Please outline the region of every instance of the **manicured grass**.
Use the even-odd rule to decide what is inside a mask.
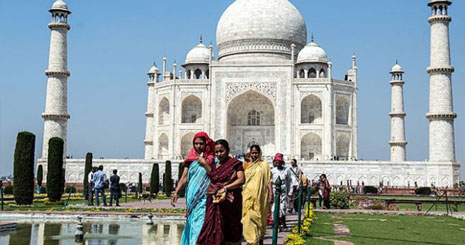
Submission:
[[[465,221],[443,216],[419,216],[397,215],[380,215],[358,214],[323,214],[315,213],[318,218],[312,225],[310,232],[313,236],[307,238],[307,244],[330,244],[328,243],[317,243],[313,237],[322,235],[320,234],[329,233],[327,229],[332,229],[333,223],[339,223],[348,227],[352,235],[351,237],[338,237],[337,240],[352,242],[357,245],[374,244],[388,245],[397,244],[441,244],[445,245],[452,244],[465,244]],[[326,226],[325,222],[331,224]]]
[[[315,212],[314,220],[311,226],[310,232],[310,236],[306,236],[306,244],[317,245],[330,245],[334,244],[333,242],[316,239],[316,237],[323,237],[330,236],[334,235],[333,226],[333,222],[334,222],[331,217],[331,215],[332,214]]]

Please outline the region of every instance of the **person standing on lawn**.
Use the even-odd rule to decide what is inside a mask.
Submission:
[[[93,177],[96,171],[96,168],[94,167],[92,167],[91,170],[88,175],[88,206],[93,206],[94,186],[93,179]]]
[[[113,174],[110,178],[110,206],[112,206],[112,202],[114,198],[116,202],[116,206],[121,206],[119,205],[119,201],[120,195],[119,197],[120,191],[120,185],[119,187],[120,182],[120,178],[117,174],[117,169],[115,169],[113,170]]]
[[[103,165],[98,166],[98,170],[93,176],[94,189],[96,201],[96,206],[99,206],[99,192],[102,196],[104,206],[107,206],[105,194],[104,192],[105,188],[105,183],[109,182],[108,181],[106,174],[103,171]]]

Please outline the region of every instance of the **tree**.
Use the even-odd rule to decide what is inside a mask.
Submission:
[[[154,194],[157,195],[159,191],[159,165],[156,163],[154,163],[152,169],[150,183],[150,194]]]
[[[86,156],[85,162],[84,179],[83,183],[84,187],[84,194],[85,200],[88,200],[89,195],[88,190],[88,176],[91,171],[92,167],[92,161],[93,157],[92,153],[87,153]]]
[[[178,184],[180,180],[184,171],[185,166],[181,163],[179,163],[178,172]],[[185,186],[183,186],[180,190],[178,194],[179,197],[185,197]]]
[[[17,136],[17,140],[15,148],[14,159],[14,197],[16,204],[21,205],[28,205],[32,204],[34,192],[34,161],[35,139],[35,135],[29,132],[20,132]]]
[[[141,195],[143,192],[143,185],[142,178],[142,174],[143,173],[139,172],[139,182],[138,187],[138,191]]]
[[[43,166],[41,165],[38,166],[37,175],[37,184],[39,188],[42,186],[43,176]]]
[[[47,195],[50,201],[55,202],[60,201],[64,190],[63,169],[63,164],[64,142],[62,139],[57,137],[54,137],[49,140],[48,157],[47,186]]]
[[[165,192],[168,197],[170,196],[173,188],[172,178],[171,167],[171,161],[166,161],[165,166],[164,186]]]

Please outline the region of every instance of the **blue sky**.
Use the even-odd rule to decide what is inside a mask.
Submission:
[[[215,42],[216,25],[222,13],[233,0],[189,0],[167,1],[143,0],[134,1],[118,0],[110,1],[68,0],[69,9],[73,12],[69,19],[71,30],[69,34],[69,69],[71,73],[68,84],[69,94],[68,154],[76,158],[84,157],[87,152],[93,152],[95,157],[116,158],[144,158],[145,116],[147,96],[146,73],[154,61],[161,64],[163,54],[167,56],[170,68],[174,59],[179,64],[183,62],[188,51],[197,44],[202,33],[205,43]],[[429,63],[429,24],[427,20],[430,13],[426,0],[407,1],[403,0],[378,1],[368,0],[349,1],[345,0],[292,0],[305,19],[309,33],[314,32],[316,42],[323,47],[334,64],[333,73],[335,78],[342,78],[351,64],[351,53],[357,54],[359,72],[359,158],[374,160],[389,160],[390,110],[390,95],[389,72],[397,58],[406,71],[404,91],[406,113],[407,152],[409,160],[425,160],[428,156],[428,122],[425,115],[428,110],[429,77],[425,70]],[[48,10],[54,1],[48,0],[34,0],[14,1],[0,0],[0,175],[11,174],[15,140],[18,132],[25,130],[36,134],[36,158],[41,156],[43,121],[40,115],[44,112],[46,83],[44,72],[48,65],[50,32],[47,26],[50,20]],[[465,92],[465,1],[455,0],[449,12],[453,19],[451,26],[451,40],[452,62],[457,69],[453,75],[454,103],[458,117],[455,124],[457,159],[465,163],[465,127],[463,119],[465,112],[465,100],[459,96]],[[461,174],[465,177],[465,166]]]

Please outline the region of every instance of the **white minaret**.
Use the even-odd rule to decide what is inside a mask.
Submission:
[[[401,162],[406,161],[406,147],[407,143],[405,139],[405,121],[404,121],[406,114],[404,111],[403,88],[404,83],[403,76],[404,71],[403,71],[401,66],[396,63],[391,70],[391,79],[390,83],[392,87],[391,94],[391,112],[389,115],[391,118],[391,138],[389,143],[391,147],[391,161],[396,162]]]
[[[70,25],[67,23],[68,15],[71,14],[65,2],[61,0],[57,0],[49,11],[52,15],[51,23],[47,26],[51,29],[51,36],[49,56],[49,66],[45,73],[48,78],[47,83],[47,87],[45,111],[42,115],[44,122],[43,145],[42,158],[47,158],[48,154],[48,142],[51,137],[61,137],[64,141],[64,156],[66,156],[67,128],[67,122],[70,117],[67,107],[67,80],[70,75],[67,66],[67,33],[70,29]]]
[[[154,118],[155,106],[154,87],[156,82],[157,84],[160,74],[157,67],[154,62],[154,65],[150,69],[148,73],[149,79],[147,84],[148,86],[148,93],[147,112],[145,113],[146,117],[146,137],[144,142],[145,144],[145,159],[148,160],[154,158],[153,140],[154,134]]]
[[[430,120],[429,127],[429,161],[440,161],[455,162],[455,151],[454,120],[457,115],[453,111],[452,84],[452,73],[455,69],[451,65],[449,35],[449,25],[451,18],[448,14],[448,8],[452,3],[447,0],[433,0],[427,4],[432,8],[432,15],[428,20],[431,25],[431,42],[430,65],[427,69],[430,77],[429,112],[426,117]]]

